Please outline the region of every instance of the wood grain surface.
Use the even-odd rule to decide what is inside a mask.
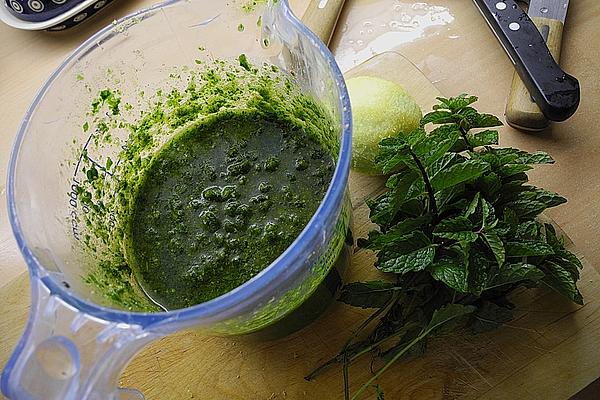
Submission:
[[[489,334],[435,340],[424,358],[396,365],[381,381],[391,399],[565,399],[600,376],[600,310],[600,283],[597,271],[587,262],[580,286],[587,304],[579,309],[546,290],[533,290],[516,293],[513,299],[518,306],[517,318],[509,325]],[[258,343],[242,338],[207,338],[188,332],[164,338],[141,353],[125,371],[121,384],[142,389],[149,399],[339,399],[342,378],[339,369],[332,369],[313,382],[302,381],[302,376],[335,352],[365,313],[336,303],[319,321],[290,337],[276,342]],[[479,109],[502,115],[513,72],[511,64],[470,1],[442,0],[422,2],[381,0],[348,0],[332,42],[338,62],[345,71],[381,52],[395,49],[413,63],[447,96],[465,92],[480,95]],[[578,113],[564,124],[554,124],[548,133],[527,136],[508,127],[502,130],[501,144],[550,152],[558,164],[537,169],[531,174],[534,183],[567,196],[569,203],[548,213],[574,241],[579,253],[596,265],[600,259],[598,240],[600,233],[600,154],[600,136],[594,133],[600,102],[599,68],[600,44],[592,39],[600,36],[600,4],[595,0],[572,1],[563,35],[562,66],[581,81],[582,99]],[[0,173],[5,175],[7,160],[18,124],[37,89],[68,53],[101,26],[138,8],[151,5],[153,0],[118,1],[87,23],[63,33],[24,32],[0,25],[0,98],[4,107],[0,140]],[[0,205],[0,286],[0,366],[4,364],[23,328],[29,300],[25,267],[11,234],[3,201]],[[363,198],[379,190],[380,181],[353,175],[352,184],[358,235],[369,230]],[[351,279],[361,279],[371,270],[372,256],[361,251],[354,256]],[[368,361],[352,366],[353,389],[370,375]],[[405,25],[404,10],[417,4],[423,27]],[[308,1],[291,1],[293,9],[301,16]],[[391,68],[386,74],[399,77],[403,70]]]

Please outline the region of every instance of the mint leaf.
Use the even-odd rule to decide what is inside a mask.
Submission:
[[[555,249],[555,250],[560,249],[564,247],[564,243],[560,240],[558,238],[555,229],[553,225],[548,223],[544,224],[545,235],[547,243]]]
[[[388,224],[394,219],[395,213],[392,203],[394,202],[394,196],[392,192],[387,192],[382,195],[374,199],[367,200],[367,204],[370,210],[369,216],[371,221],[385,229],[389,226]]]
[[[500,158],[501,165],[512,164],[550,164],[555,162],[547,153],[539,151],[534,153],[530,153],[525,151],[513,148],[498,148],[498,149],[489,150]]]
[[[529,181],[529,179],[526,173],[520,173],[507,177],[503,177],[503,183],[504,181],[503,189],[505,188],[517,186],[521,186]]]
[[[539,151],[532,154],[531,153],[525,157],[525,162],[529,164],[552,164],[555,162],[553,158],[545,152]]]
[[[443,190],[436,192],[435,196],[439,209],[439,213],[444,214],[454,214],[457,212],[459,212],[467,206],[467,202],[462,196],[464,192],[464,184],[459,184]]]
[[[555,228],[550,224],[545,223],[544,226],[544,232],[546,241],[554,250],[555,254],[551,260],[555,261],[567,269],[575,280],[579,280],[579,270],[583,269],[583,265],[576,255],[564,248],[564,240],[559,239],[556,234]]]
[[[369,233],[369,237],[367,240],[363,241],[359,239],[361,247],[373,250],[379,250],[384,248],[387,246],[400,245],[405,242],[414,243],[415,237],[414,231],[431,221],[431,216],[420,216],[422,217],[409,218],[405,219],[394,226],[384,233],[373,231]],[[431,243],[425,239],[423,241],[424,236],[418,235],[418,245]]]
[[[431,184],[435,190],[442,190],[455,185],[472,180],[477,178],[487,171],[489,170],[489,164],[475,159],[471,159],[451,166],[445,170],[439,171],[431,180]]]
[[[521,219],[533,218],[541,213],[545,209],[565,203],[566,199],[556,193],[548,191],[531,186],[522,186],[513,189],[515,191],[503,190],[498,201],[502,206],[511,208]]]
[[[468,286],[469,292],[477,296],[481,296],[482,293],[488,285],[493,273],[493,269],[497,269],[495,259],[490,259],[488,253],[490,252],[484,247],[486,246],[479,241],[470,245],[468,249]]]
[[[425,210],[425,206],[421,200],[423,199],[410,199],[402,203],[397,206],[397,212],[396,216],[401,219],[406,218],[415,217],[423,214]]]
[[[399,200],[398,197],[388,192],[386,195],[373,202],[369,201],[371,209],[370,217],[371,221],[381,226],[384,231],[390,228],[398,221],[404,218],[411,218],[422,214],[423,208],[422,202],[419,200],[413,200],[409,199]]]
[[[378,269],[384,272],[391,272],[399,274],[403,274],[412,271],[419,271],[423,270],[433,262],[435,255],[435,245],[428,245],[428,246],[415,250],[407,254],[404,254],[394,258],[391,258],[385,261],[381,262],[381,259],[377,261],[376,266]]]
[[[564,243],[556,237],[556,234],[553,227],[549,224],[545,224],[545,236],[547,243],[554,249],[554,255],[550,256],[547,260],[554,262],[559,265],[567,271],[576,282],[580,277],[580,270],[583,269],[583,265],[576,255],[564,248]]]
[[[471,126],[473,128],[482,128],[502,126],[502,122],[495,116],[490,114],[478,114]]]
[[[434,233],[434,236],[447,239],[459,241],[470,242],[474,242],[478,239],[478,235],[476,232],[468,231],[460,231],[456,232],[438,232]]]
[[[494,233],[490,232],[484,232],[483,236],[486,243],[494,255],[496,261],[498,266],[502,266],[504,262],[505,258],[505,249],[502,241],[498,235]]]
[[[421,125],[425,125],[429,123],[437,124],[441,124],[450,123],[454,122],[453,113],[446,111],[439,110],[428,113],[424,116],[421,121]]]
[[[378,167],[380,167],[383,173],[387,174],[401,167],[406,167],[414,170],[418,170],[410,153],[410,148],[408,143],[402,137],[396,137],[394,138],[388,138],[383,140],[379,145],[379,152],[375,158],[375,162]]]
[[[406,255],[416,250],[427,246],[431,244],[431,239],[420,230],[415,230],[414,232],[394,238],[391,244],[394,246],[382,246],[387,252],[379,254],[384,257],[388,255],[393,258],[400,255]],[[369,235],[375,235],[379,232],[373,232]],[[384,236],[386,234],[378,234]],[[370,245],[370,242],[365,245]],[[384,238],[379,240],[385,240]]]
[[[430,223],[431,221],[431,216],[427,215],[411,218],[407,218],[399,222],[386,233],[386,237],[397,237],[401,235],[405,235],[412,232],[418,228],[420,228]]]
[[[569,299],[578,304],[583,305],[583,298],[576,285],[576,281],[567,269],[556,263],[551,261],[546,261],[540,266],[545,275],[542,281],[548,286]]]
[[[540,201],[534,200],[518,200],[505,204],[509,207],[518,215],[520,219],[533,218],[537,216],[547,208],[548,208],[548,205]]]
[[[480,200],[480,194],[478,191],[469,204],[469,205],[465,211],[464,216],[467,217],[471,216],[476,210]]]
[[[425,189],[425,184],[423,180],[422,179],[418,179],[413,182],[406,192],[406,199],[417,199],[426,194]]]
[[[500,269],[490,284],[486,289],[488,289],[504,285],[525,281],[532,281],[536,282],[544,278],[545,274],[534,265],[526,263],[512,263],[514,264],[505,263]]]
[[[460,263],[454,259],[444,258],[432,264],[428,269],[434,279],[444,283],[449,287],[459,292],[464,293],[468,293],[467,270],[467,265]]]
[[[487,114],[481,114],[476,111],[473,107],[465,107],[455,112],[455,116],[461,127],[464,131],[468,131],[474,128],[481,128],[498,126],[503,124],[494,116]]]
[[[444,324],[454,319],[470,314],[474,312],[476,308],[474,306],[457,304],[448,304],[434,312],[429,323],[424,331],[428,333],[431,332],[440,327]]]
[[[420,148],[415,148],[415,153],[424,160],[423,165],[429,166],[437,161],[449,151],[454,145],[460,136],[460,132],[458,130],[446,131],[443,132],[434,130],[426,139],[419,144]]]
[[[519,224],[516,227],[516,235],[515,233],[516,238],[523,240],[536,240],[540,239],[541,229],[541,224],[534,220],[530,220]]]
[[[532,168],[530,165],[526,164],[508,164],[498,168],[498,172],[500,176],[507,177],[512,176],[517,174],[531,170]]]
[[[422,179],[418,172],[411,171],[407,171],[400,177],[396,179],[390,178],[389,184],[391,186],[391,204],[394,209],[397,210],[400,204],[414,198],[414,190],[416,183],[422,183]]]
[[[498,221],[497,220],[495,214],[495,210],[492,204],[483,198],[482,198],[480,202],[481,206],[482,220],[482,227],[487,230],[493,229],[496,225]]]
[[[450,166],[457,164],[462,161],[461,157],[454,153],[446,153],[441,157],[437,160],[426,167],[426,171],[432,179],[441,171],[447,170]]]
[[[545,256],[554,254],[554,251],[552,247],[544,242],[532,240],[523,240],[518,242],[510,241],[505,243],[505,249],[507,257],[514,257],[537,256]]]
[[[498,131],[494,130],[486,130],[475,133],[468,133],[467,138],[472,147],[476,147],[490,145],[497,145],[499,138]]]
[[[514,226],[519,224],[519,217],[516,212],[513,211],[512,208],[506,207],[504,209],[504,213],[503,218],[506,223]]]
[[[467,218],[463,216],[454,217],[445,219],[439,222],[434,231],[433,236],[460,241],[473,242],[477,240],[478,236],[477,232],[473,232],[474,227],[472,222]]]
[[[556,254],[546,259],[553,262],[559,265],[569,273],[573,279],[575,281],[579,280],[580,276],[581,262],[571,253],[564,249],[560,250],[556,250]],[[571,259],[572,256],[575,260]]]
[[[493,172],[489,172],[479,178],[476,183],[477,188],[485,197],[490,198],[496,198],[502,189],[502,182],[500,178],[497,174]]]
[[[569,251],[564,248],[557,248],[559,249],[555,249],[555,255],[562,258],[563,259],[567,262],[571,263],[574,266],[579,270],[583,269],[583,266],[580,260],[578,259],[576,255]]]
[[[388,304],[391,299],[396,288],[395,285],[389,282],[381,281],[368,281],[366,282],[356,282],[345,285],[342,289],[340,294],[339,301],[356,307],[367,308],[381,308]]]
[[[453,217],[442,220],[439,222],[434,231],[434,233],[443,232],[455,232],[468,230],[472,230],[474,227],[473,223],[466,217],[462,216],[456,216],[458,217]]]
[[[461,109],[470,105],[478,101],[478,96],[470,96],[466,94],[462,94],[458,96],[453,98],[436,97],[436,99],[441,103],[433,106],[433,110],[446,109],[454,111]]]
[[[554,160],[547,154],[543,152],[530,153],[518,149],[510,148],[499,148],[485,147],[483,151],[475,152],[471,155],[474,158],[482,159],[492,165],[493,169],[509,164],[525,164],[529,165],[534,164],[549,164],[554,163]]]
[[[417,168],[414,162],[407,149],[406,154],[398,153],[391,158],[383,159],[375,159],[376,164],[381,170],[383,174],[389,174],[403,167],[407,167],[417,172]]]
[[[418,172],[414,171],[404,171],[401,173],[397,173],[390,176],[386,182],[386,187],[390,189],[397,189],[402,191],[406,191],[413,183],[416,180],[420,180],[422,179]]]

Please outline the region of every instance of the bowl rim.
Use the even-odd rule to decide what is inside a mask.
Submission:
[[[8,10],[8,7],[4,0],[2,5],[0,5],[0,21],[14,28],[25,30],[44,30],[58,25],[79,13],[100,0],[85,0],[65,12],[45,21],[34,22],[23,20],[18,18]]]
[[[233,290],[211,300],[187,308],[160,312],[145,312],[127,311],[93,303],[64,288],[51,277],[27,245],[19,220],[14,198],[15,192],[15,175],[22,143],[28,129],[29,119],[55,80],[67,66],[83,52],[111,33],[115,27],[137,18],[149,17],[162,8],[188,2],[188,0],[167,0],[161,3],[134,12],[103,28],[89,38],[70,54],[50,76],[37,93],[21,122],[12,150],[8,167],[7,192],[8,216],[16,241],[28,267],[30,279],[42,284],[50,291],[52,295],[56,295],[69,305],[90,316],[104,320],[139,326],[147,330],[166,333],[192,326],[197,326],[219,322],[228,318],[222,315],[242,307],[263,296],[262,291],[278,286],[278,279],[294,273],[299,267],[293,268],[293,259],[299,255],[309,253],[312,240],[323,235],[323,226],[320,221],[335,213],[337,208],[343,203],[347,190],[352,150],[352,117],[349,97],[343,75],[328,47],[294,15],[287,0],[277,0],[283,11],[284,18],[292,27],[306,36],[319,51],[328,64],[334,80],[340,94],[338,100],[341,113],[341,128],[342,132],[338,160],[330,185],[318,208],[303,230],[294,241],[281,255],[262,271],[251,279]]]

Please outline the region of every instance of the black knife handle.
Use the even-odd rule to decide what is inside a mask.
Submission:
[[[543,38],[535,25],[514,0],[473,0],[511,59],[524,84],[546,118],[553,121],[564,121],[574,114],[578,107],[580,99],[580,89],[578,80],[563,71],[553,58]]]

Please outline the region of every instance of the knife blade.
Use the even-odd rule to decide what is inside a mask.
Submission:
[[[546,42],[551,53],[556,62],[559,62],[561,50],[563,26],[566,20],[569,3],[569,0],[530,0],[529,3],[528,15],[535,24]],[[513,79],[510,92],[507,101],[505,113],[508,124],[518,129],[530,131],[540,131],[545,129],[550,126],[550,122],[543,114],[532,98],[519,76],[515,72]]]
[[[520,8],[514,0],[473,0],[476,5],[492,30],[504,48],[525,86],[546,118],[553,121],[563,121],[573,115],[579,105],[580,95],[579,83],[577,79],[563,71],[553,58],[545,42],[537,28],[526,13]]]

